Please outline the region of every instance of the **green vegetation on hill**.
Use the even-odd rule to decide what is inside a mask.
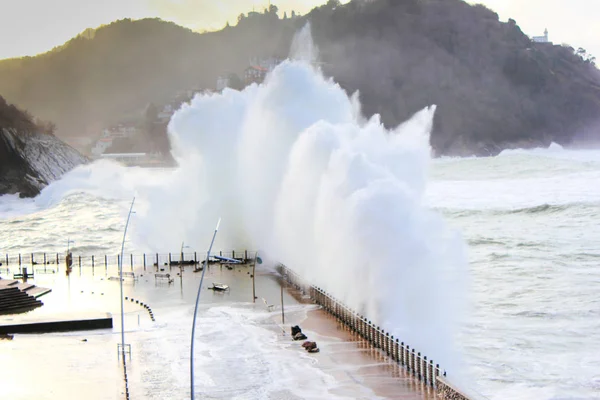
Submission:
[[[506,147],[544,145],[553,141],[567,145],[580,135],[589,135],[589,127],[597,123],[600,112],[600,78],[591,58],[583,57],[571,48],[544,43],[532,43],[513,20],[502,24],[495,13],[480,5],[472,6],[460,0],[354,0],[344,6],[333,0],[302,17],[283,19],[278,17],[275,8],[260,14],[241,15],[237,25],[215,32],[200,34],[158,19],[124,20],[85,33],[56,49],[40,56],[0,61],[0,92],[9,100],[56,124],[58,135],[98,134],[102,128],[136,112],[142,117],[148,103],[163,104],[178,90],[214,88],[218,77],[234,73],[241,75],[252,57],[287,56],[294,33],[309,20],[323,61],[323,70],[350,92],[359,90],[365,114],[380,113],[385,124],[391,126],[399,124],[416,111],[430,104],[438,105],[431,143],[439,154],[493,154]]]

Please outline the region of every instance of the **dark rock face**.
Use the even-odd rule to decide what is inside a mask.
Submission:
[[[21,197],[33,197],[39,194],[40,190],[52,181],[58,179],[65,173],[76,166],[87,162],[87,159],[78,152],[55,137],[52,133],[55,126],[51,123],[34,123],[32,117],[27,113],[8,103],[0,95],[0,195],[19,193]]]
[[[44,187],[54,180],[59,179],[62,175],[78,165],[86,163],[87,159],[75,150],[50,134],[23,132],[19,132],[13,128],[0,128],[0,195],[18,193],[22,197],[33,197],[39,194]]]

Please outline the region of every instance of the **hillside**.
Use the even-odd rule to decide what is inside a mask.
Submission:
[[[32,197],[38,194],[43,187],[78,165],[88,161],[74,149],[66,145],[47,130],[48,124],[36,124],[28,114],[7,103],[4,98],[0,97],[0,195],[19,193],[21,197]]]
[[[164,104],[176,91],[194,88],[215,88],[217,77],[233,72],[241,75],[252,57],[287,56],[294,33],[309,20],[323,61],[323,70],[351,93],[359,89],[365,114],[381,113],[385,125],[394,126],[427,105],[438,104],[432,141],[437,154],[494,154],[505,148],[547,145],[552,141],[565,145],[582,135],[593,141],[600,133],[589,129],[598,125],[600,112],[600,78],[595,66],[578,55],[571,48],[544,43],[532,43],[513,20],[502,24],[496,14],[482,6],[471,6],[461,0],[355,0],[342,6],[332,1],[303,17],[291,19],[278,18],[275,9],[240,17],[238,25],[217,32],[200,34],[154,18],[138,21],[123,20],[95,30],[89,30],[59,48],[40,56],[0,61],[0,92],[9,100],[45,119],[55,121],[60,137],[85,133],[96,136],[102,127],[142,113],[149,103]]]

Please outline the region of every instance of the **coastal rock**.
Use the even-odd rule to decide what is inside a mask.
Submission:
[[[22,197],[33,197],[39,194],[41,190],[51,182],[58,179],[64,174],[75,167],[89,161],[77,151],[63,142],[51,133],[43,133],[41,128],[32,122],[30,117],[13,106],[7,104],[0,96],[0,195],[17,193]]]

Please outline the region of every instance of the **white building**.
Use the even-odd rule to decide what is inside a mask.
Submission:
[[[223,90],[228,87],[229,87],[230,82],[229,78],[219,76],[217,80],[216,89],[219,92]]]
[[[549,43],[548,31],[549,30],[545,29],[544,34],[544,36],[534,36],[532,37],[532,41],[539,43]]]

